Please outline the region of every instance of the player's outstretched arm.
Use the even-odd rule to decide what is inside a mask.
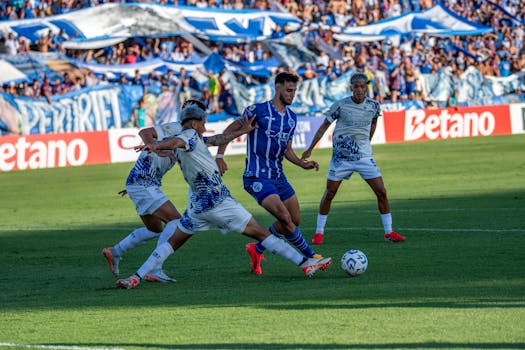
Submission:
[[[177,137],[172,137],[174,138],[169,138],[161,141],[149,143],[144,145],[137,146],[135,149],[137,152],[142,151],[146,151],[149,153],[153,152],[158,153],[162,153],[163,150],[172,150],[178,148],[184,148],[186,144],[185,141]]]
[[[287,147],[285,153],[285,158],[292,163],[306,170],[313,169],[319,170],[319,165],[317,162],[313,161],[306,161],[298,157],[292,148],[292,141],[288,142]]]
[[[228,143],[220,145],[217,151],[217,155],[215,160],[221,175],[223,175],[228,169],[227,164],[224,159],[224,154]],[[223,133],[228,133],[238,131],[242,126],[242,122],[239,120],[235,120],[227,126]]]
[[[315,134],[313,139],[308,147],[303,153],[301,157],[301,160],[305,160],[309,158],[315,146],[320,140],[323,136],[330,125],[332,123],[325,119],[323,123],[320,126]]]
[[[256,128],[253,124],[255,117],[249,118],[245,115],[243,118],[238,120],[240,127],[235,131],[225,132],[221,134],[214,135],[207,138],[206,144],[210,146],[216,146],[227,145],[231,140],[244,134],[248,133]]]
[[[139,135],[141,138],[143,143],[145,144],[152,143],[156,141],[158,137],[157,133],[154,127],[150,127],[142,129],[139,131]]]

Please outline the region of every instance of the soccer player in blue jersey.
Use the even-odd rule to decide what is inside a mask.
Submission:
[[[235,231],[255,239],[272,252],[287,259],[301,268],[304,274],[311,277],[318,269],[325,269],[331,262],[330,258],[305,258],[289,245],[261,227],[247,210],[231,196],[230,192],[223,182],[219,170],[210,153],[207,146],[217,146],[227,143],[237,137],[254,129],[253,122],[255,118],[243,118],[237,131],[208,137],[202,136],[205,131],[206,113],[193,105],[182,110],[181,116],[182,132],[172,138],[138,147],[139,150],[150,152],[160,152],[164,150],[174,150],[175,156],[183,173],[185,180],[189,183],[188,198],[188,207],[184,213],[174,233],[167,242],[159,245],[146,261],[137,271],[134,275],[117,281],[117,287],[124,289],[135,288],[144,276],[151,271],[159,268],[167,258],[185,243],[194,234],[200,231],[208,230],[211,224],[215,225],[223,231]]]
[[[269,227],[270,232],[276,236],[285,238],[303,253],[307,257],[322,257],[313,251],[304,238],[299,228],[300,220],[300,212],[299,203],[294,190],[284,174],[282,164],[283,158],[304,169],[320,169],[317,162],[303,160],[296,155],[292,148],[292,141],[297,122],[296,114],[287,107],[292,104],[296,92],[299,76],[284,71],[275,77],[275,93],[272,100],[252,105],[246,108],[243,113],[244,118],[255,117],[256,128],[247,135],[247,154],[245,170],[243,176],[244,188],[255,200],[278,220]],[[264,256],[265,247],[259,243],[249,243],[246,248],[251,260],[251,270],[257,274],[262,274],[260,263]],[[221,146],[218,150],[216,161],[222,174],[227,168],[223,156],[226,146]],[[237,130],[241,124],[241,120],[236,120],[226,128],[225,132]]]
[[[118,243],[111,247],[103,248],[103,255],[108,262],[110,270],[117,277],[119,273],[119,262],[124,253],[136,247],[144,244],[151,239],[158,237],[157,246],[165,242],[174,231],[181,216],[175,206],[166,196],[161,189],[163,176],[175,165],[176,161],[173,151],[168,150],[157,153],[141,152],[134,166],[131,170],[126,181],[126,189],[118,193],[124,196],[128,194],[135,205],[137,212],[145,226],[136,229]],[[183,130],[180,122],[171,122],[140,130],[139,134],[144,144],[150,143],[177,135]],[[145,276],[145,280],[153,282],[171,282],[175,280],[165,274],[161,266]],[[184,103],[183,108],[193,105],[205,111],[207,107],[199,100],[189,100]]]
[[[344,179],[349,179],[355,171],[366,181],[377,197],[378,208],[384,228],[384,240],[391,242],[400,242],[405,241],[405,237],[392,230],[392,217],[386,189],[379,169],[375,162],[370,141],[374,134],[378,118],[382,115],[379,103],[366,96],[369,81],[367,76],[362,73],[355,73],[350,80],[350,88],[353,96],[344,98],[334,103],[327,112],[325,121],[321,124],[309,146],[302,154],[302,160],[308,159],[311,155],[312,151],[332,123],[336,121],[333,137],[333,150],[331,162],[328,171],[326,189],[321,200],[317,221],[316,232],[312,240],[313,244],[323,244],[324,231],[331,203]]]

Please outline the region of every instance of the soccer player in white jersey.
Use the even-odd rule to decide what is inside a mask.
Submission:
[[[298,200],[294,190],[284,174],[282,163],[284,157],[293,164],[307,170],[314,169],[318,170],[319,166],[316,161],[306,161],[299,158],[292,148],[292,142],[297,122],[297,118],[295,114],[288,106],[292,104],[295,94],[299,77],[294,74],[284,72],[277,75],[275,79],[275,93],[272,100],[254,104],[246,108],[243,115],[250,117],[254,116],[257,128],[249,133],[247,139],[246,166],[243,176],[244,188],[258,203],[274,216],[277,220],[268,228],[272,234],[286,239],[298,249],[307,257],[322,257],[310,247],[299,229],[300,219],[300,209]],[[251,270],[257,274],[263,274],[260,264],[264,257],[265,247],[259,243],[249,243],[245,248],[251,259]],[[228,168],[221,157],[225,150],[225,146],[218,148],[218,155],[216,161],[222,173]],[[237,130],[240,126],[240,120],[236,120],[226,128],[225,132]]]
[[[328,171],[326,189],[321,200],[317,221],[316,232],[312,240],[312,244],[323,244],[324,231],[331,204],[341,184],[343,179],[349,179],[354,172],[358,173],[369,185],[377,197],[378,207],[384,228],[384,240],[391,242],[400,242],[405,241],[405,237],[392,230],[392,217],[386,189],[379,169],[375,162],[370,141],[374,134],[378,118],[382,115],[379,102],[366,97],[368,78],[364,73],[355,73],[350,80],[350,88],[353,96],[344,98],[334,103],[325,115],[326,119],[317,131],[311,143],[301,156],[304,161],[311,156],[312,151],[332,122],[336,121],[333,137],[333,150],[331,162]]]
[[[119,262],[125,252],[145,243],[151,239],[158,237],[157,246],[165,242],[174,231],[181,216],[174,205],[161,190],[162,178],[176,163],[174,152],[168,150],[157,153],[141,152],[134,166],[129,173],[126,183],[126,189],[118,193],[124,196],[128,194],[135,205],[137,212],[145,226],[137,229],[112,247],[103,248],[103,256],[107,259],[111,272],[117,277],[119,273]],[[182,132],[182,125],[178,122],[171,122],[140,130],[139,134],[144,144],[171,137]],[[152,282],[171,282],[175,280],[165,274],[161,266],[145,276],[145,280]],[[207,107],[199,100],[189,100],[184,103],[183,108],[193,104],[205,111]]]
[[[117,287],[124,289],[135,288],[144,276],[151,271],[158,269],[168,257],[198,231],[208,230],[211,223],[223,231],[235,231],[257,240],[272,252],[289,260],[301,267],[306,276],[310,276],[320,269],[325,269],[331,262],[331,258],[306,258],[289,245],[261,227],[247,210],[231,196],[230,192],[223,182],[218,168],[207,146],[218,146],[227,143],[233,139],[254,129],[253,123],[254,117],[250,119],[246,117],[240,122],[241,128],[234,132],[206,137],[202,136],[205,131],[206,113],[193,105],[183,109],[181,113],[181,123],[184,130],[178,135],[170,139],[141,146],[136,149],[149,152],[158,152],[162,150],[175,150],[175,155],[185,179],[189,183],[188,198],[188,207],[184,213],[174,233],[167,242],[159,245],[134,275],[117,281]]]

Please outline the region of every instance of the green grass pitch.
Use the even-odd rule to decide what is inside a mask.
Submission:
[[[116,195],[123,187],[131,163],[0,173],[0,349],[211,349],[525,349],[525,135],[374,145],[374,153],[388,190],[396,230],[407,237],[405,244],[385,244],[374,195],[358,175],[342,184],[328,220],[324,246],[315,247],[319,253],[334,258],[331,268],[308,279],[296,266],[267,252],[262,276],[251,275],[244,247],[249,238],[233,233],[222,236],[218,230],[199,233],[166,261],[165,270],[178,280],[173,284],[141,283],[135,290],[118,290],[101,254],[102,247],[113,245],[141,223],[130,200]],[[301,203],[301,230],[308,240],[313,236],[319,200],[323,192],[330,150],[315,150],[312,157],[321,164],[321,171],[305,171],[287,163],[286,171]],[[227,156],[229,170],[223,178],[234,195],[266,227],[273,221],[242,188],[243,156]],[[345,276],[338,263],[345,250],[360,248],[369,258],[368,272],[356,278]],[[165,176],[163,189],[181,211],[185,208],[187,187],[178,168]],[[122,277],[133,273],[154,249],[155,241],[129,252],[121,264]]]

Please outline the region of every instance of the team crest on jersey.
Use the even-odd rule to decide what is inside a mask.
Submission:
[[[246,108],[250,111],[251,111],[255,110],[256,106],[255,105],[251,105]]]
[[[290,128],[294,128],[295,126],[295,120],[291,118],[288,119],[288,123],[290,127]]]
[[[253,191],[257,193],[261,191],[263,187],[263,186],[261,182],[254,182],[252,185],[252,187]]]

